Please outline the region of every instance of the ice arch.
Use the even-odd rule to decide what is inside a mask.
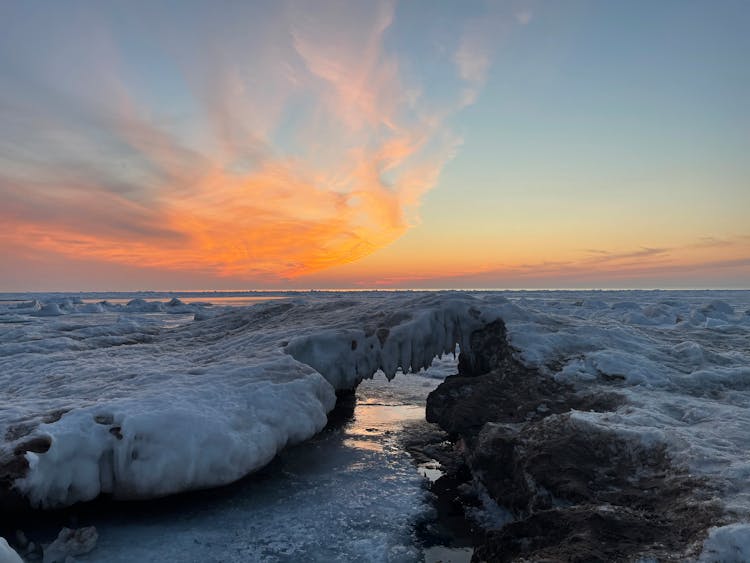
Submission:
[[[50,334],[33,342],[33,349],[20,342],[9,355],[0,358],[0,384],[20,385],[18,405],[0,412],[0,468],[5,476],[0,485],[0,505],[12,490],[35,506],[54,507],[92,499],[103,493],[120,498],[147,498],[230,483],[265,465],[285,446],[308,439],[324,427],[338,390],[351,389],[381,368],[391,378],[399,368],[406,372],[428,367],[435,356],[454,351],[457,342],[467,358],[471,358],[470,336],[477,328],[493,320],[482,301],[461,293],[374,293],[370,294],[314,296],[217,313],[196,312],[197,321],[175,330],[158,332],[129,321],[66,332],[64,341],[50,324]],[[55,393],[49,393],[49,378],[56,380]]]

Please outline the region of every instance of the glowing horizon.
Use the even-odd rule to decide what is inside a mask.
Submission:
[[[109,6],[86,2],[44,6],[19,3],[1,7],[0,87],[0,291],[103,289],[440,287],[750,287],[750,187],[748,90],[750,77],[742,55],[750,46],[739,22],[750,22],[750,7],[731,1],[717,9],[708,3],[634,4],[628,8],[581,2],[562,7],[521,0],[444,6],[415,2],[325,2],[312,11],[299,2],[265,2],[217,7],[202,2]]]

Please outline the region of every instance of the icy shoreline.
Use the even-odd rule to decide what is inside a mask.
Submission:
[[[129,304],[93,304],[59,299],[0,305],[0,381],[5,405],[0,413],[0,485],[5,503],[12,491],[38,507],[58,506],[91,499],[104,492],[122,498],[146,498],[231,482],[267,463],[286,445],[307,439],[325,426],[326,414],[334,405],[336,390],[352,388],[379,368],[392,376],[398,368],[418,370],[459,343],[463,351],[472,352],[471,333],[498,319],[504,319],[515,358],[554,381],[581,389],[615,385],[626,403],[612,412],[574,414],[590,426],[653,444],[663,444],[672,459],[698,477],[709,479],[719,492],[727,521],[744,521],[750,514],[749,461],[744,454],[750,432],[750,292],[644,292],[414,293],[389,293],[304,295],[247,308],[217,308],[179,302],[157,303],[137,300]],[[713,533],[725,541],[743,536],[735,532]]]
[[[100,538],[94,551],[75,560],[113,563],[179,561],[239,563],[250,561],[274,563],[294,562],[367,561],[386,563],[410,563],[419,559],[423,539],[434,542],[441,538],[424,537],[416,531],[417,523],[432,516],[423,481],[400,442],[405,427],[424,418],[424,398],[440,381],[440,364],[427,372],[389,382],[381,374],[360,384],[354,394],[342,393],[325,429],[306,442],[284,449],[271,463],[244,479],[227,486],[151,500],[124,502],[105,498],[60,510],[28,513],[21,521],[11,518],[4,530],[0,518],[0,534],[14,540],[18,527],[38,546],[44,546],[56,536],[62,526],[95,526]]]
[[[77,324],[74,313],[63,318],[69,323],[48,323],[9,331],[13,341],[0,343],[0,363],[11,399],[0,415],[0,431],[5,438],[3,459],[13,487],[34,506],[55,507],[93,499],[103,492],[119,498],[146,498],[229,483],[266,464],[286,445],[301,442],[318,432],[326,424],[326,413],[334,407],[336,390],[351,389],[380,368],[392,377],[399,367],[417,370],[430,364],[434,356],[451,351],[462,336],[462,323],[477,324],[467,315],[468,302],[430,295],[393,305],[391,295],[383,299],[356,301],[347,298],[273,303],[208,315],[202,310],[195,311],[197,321],[169,330],[148,327],[122,315],[113,324],[89,326]],[[144,304],[155,309],[162,305]]]

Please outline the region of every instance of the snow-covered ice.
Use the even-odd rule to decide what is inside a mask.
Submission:
[[[24,563],[16,551],[12,549],[4,538],[0,537],[0,563]]]
[[[735,523],[729,525],[712,528],[709,532],[709,536],[705,541],[700,561],[706,563],[719,561],[730,563],[739,563],[750,561],[750,524],[744,523]]]
[[[59,317],[35,316],[50,303],[26,303],[6,308],[12,315],[26,314],[29,322],[5,324],[0,336],[0,385],[5,396],[0,418],[0,435],[6,436],[6,451],[23,444],[33,435],[49,440],[48,451],[26,454],[30,472],[15,484],[36,506],[53,507],[91,499],[108,492],[119,498],[144,498],[230,483],[268,463],[283,447],[309,438],[325,426],[327,413],[335,404],[335,390],[350,389],[380,368],[392,377],[400,366],[407,370],[427,367],[435,355],[450,351],[460,339],[466,301],[430,295],[407,299],[392,295],[357,300],[343,296],[276,302],[205,315],[201,308],[194,313],[200,320],[165,329],[161,315],[186,305],[137,301],[120,307],[136,311],[114,317],[105,306],[102,312],[70,312]],[[58,310],[76,309],[84,304],[56,304]],[[102,322],[91,321],[102,314]]]
[[[76,529],[72,529],[64,527],[53,542],[44,549],[43,558],[43,563],[66,563],[75,557],[87,554],[93,550],[98,539],[98,533],[94,527],[84,527]]]
[[[510,341],[523,362],[578,386],[616,387],[629,403],[611,413],[575,413],[581,428],[602,425],[650,443],[665,443],[674,463],[710,480],[723,501],[730,521],[750,519],[750,325],[750,292],[664,291],[590,292],[512,292],[442,293],[392,292],[286,294],[284,300],[243,308],[148,300],[147,296],[123,303],[101,296],[103,303],[70,296],[27,296],[0,304],[0,431],[6,451],[36,435],[50,438],[49,451],[28,454],[29,475],[15,484],[37,505],[54,506],[89,499],[105,491],[124,498],[153,496],[228,483],[268,463],[283,447],[309,438],[323,427],[337,390],[351,388],[380,368],[388,375],[429,366],[434,356],[452,351],[457,343],[470,353],[468,336],[475,327],[501,317],[507,324]],[[717,529],[716,542],[738,537],[738,533]]]
[[[522,361],[550,373],[560,380],[582,385],[613,385],[628,398],[628,404],[612,413],[579,413],[578,419],[640,436],[643,441],[664,441],[674,462],[708,478],[722,490],[727,509],[739,515],[750,515],[750,487],[746,484],[750,470],[750,457],[747,453],[750,442],[750,292],[697,292],[629,292],[573,293],[521,299],[502,315],[507,321],[511,343],[519,350]]]
[[[426,374],[400,378],[398,384],[388,383],[381,373],[372,381],[365,381],[357,390],[357,409],[339,414],[340,421],[303,444],[284,450],[273,462],[249,478],[226,488],[144,503],[129,503],[123,508],[79,513],[82,523],[96,525],[100,537],[96,550],[77,560],[108,563],[176,561],[228,562],[309,562],[360,561],[391,563],[410,563],[420,559],[420,547],[413,528],[429,509],[428,496],[409,456],[398,441],[404,425],[424,418],[423,405],[427,394],[440,382]]]

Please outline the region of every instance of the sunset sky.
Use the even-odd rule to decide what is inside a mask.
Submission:
[[[0,291],[67,290],[344,288],[458,288],[721,287],[750,288],[750,5],[749,1],[459,1],[220,2],[158,1],[32,2],[0,1]]]

